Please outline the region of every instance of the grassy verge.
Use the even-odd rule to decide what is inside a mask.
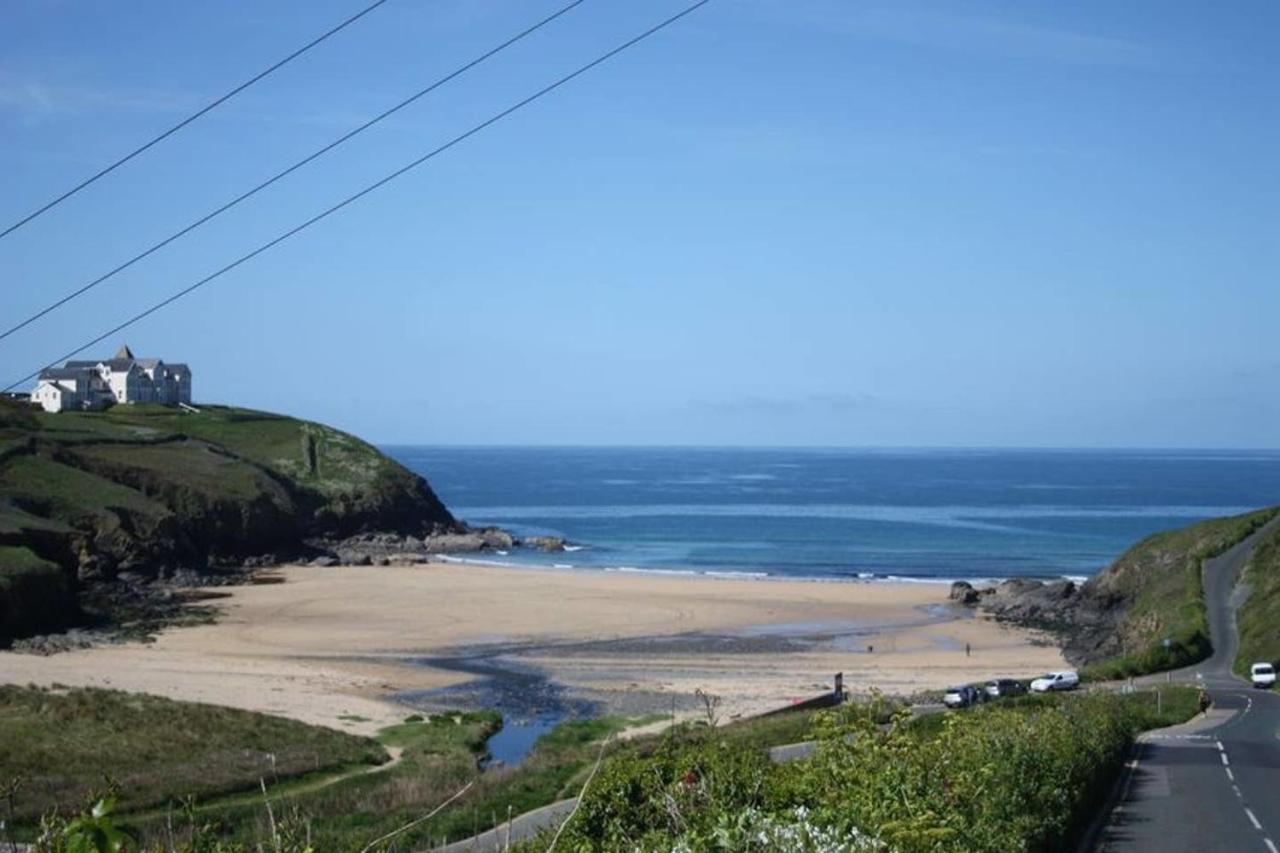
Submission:
[[[1280,528],[1258,544],[1244,570],[1242,579],[1250,588],[1250,594],[1236,614],[1240,641],[1239,651],[1235,663],[1235,670],[1246,677],[1251,664],[1258,662],[1280,663]]]
[[[1094,680],[1123,678],[1187,666],[1208,657],[1212,650],[1204,602],[1201,568],[1204,561],[1220,555],[1271,520],[1280,508],[1271,508],[1239,516],[1211,520],[1178,530],[1152,535],[1129,550],[1096,581],[1099,593],[1127,598],[1131,603],[1117,629],[1123,651],[1119,655],[1086,667],[1081,676]]]
[[[97,689],[51,689],[0,686],[0,784],[13,785],[13,793],[1,806],[7,819],[30,822],[50,811],[70,812],[114,788],[121,808],[144,808],[187,796],[205,797],[257,787],[260,778],[280,779],[353,765],[372,766],[387,760],[386,751],[368,739],[279,718],[215,706],[177,702],[158,697]]]

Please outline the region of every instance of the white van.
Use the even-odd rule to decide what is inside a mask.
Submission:
[[[1270,663],[1254,663],[1251,668],[1250,675],[1251,682],[1255,687],[1264,688],[1269,688],[1274,686],[1276,682],[1276,675],[1274,666]]]
[[[1032,681],[1030,685],[1031,691],[1043,693],[1052,691],[1073,689],[1079,686],[1079,677],[1075,671],[1062,671],[1049,673]]]

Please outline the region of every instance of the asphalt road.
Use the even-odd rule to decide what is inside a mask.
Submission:
[[[1214,652],[1209,660],[1175,674],[1175,679],[1200,681],[1211,693],[1215,708],[1201,721],[1141,737],[1117,806],[1100,835],[1097,849],[1108,851],[1254,851],[1280,853],[1280,693],[1255,689],[1233,675],[1231,668],[1239,644],[1233,616],[1240,599],[1236,586],[1240,571],[1257,540],[1280,526],[1279,520],[1204,566],[1204,586]]]

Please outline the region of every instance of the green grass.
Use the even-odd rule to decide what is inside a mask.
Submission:
[[[1270,662],[1280,666],[1280,527],[1258,543],[1243,571],[1242,581],[1250,587],[1250,594],[1236,614],[1240,643],[1234,670],[1247,677],[1251,664],[1258,662]]]
[[[261,778],[272,780],[355,765],[375,765],[387,760],[386,750],[370,739],[252,712],[103,689],[48,689],[0,686],[0,786],[18,779],[17,792],[9,803],[0,803],[8,818],[29,821],[52,809],[69,812],[82,808],[94,793],[118,786],[120,808],[138,810],[190,795],[203,798],[257,787]]]
[[[1099,591],[1118,595],[1132,601],[1117,630],[1122,653],[1084,668],[1082,675],[1088,679],[1114,679],[1186,666],[1206,658],[1212,651],[1203,597],[1201,563],[1219,555],[1248,536],[1276,515],[1280,508],[1270,508],[1239,516],[1210,520],[1181,529],[1152,535],[1130,549],[1096,581]]]
[[[600,753],[602,743],[610,736],[665,719],[665,714],[639,718],[611,717],[565,722],[540,739],[532,752],[519,766],[480,771],[486,740],[500,724],[494,713],[445,713],[383,729],[377,739],[386,747],[404,752],[401,761],[384,771],[355,775],[331,783],[305,778],[269,788],[275,815],[289,814],[304,824],[317,849],[353,850],[426,814],[470,782],[475,783],[468,793],[433,819],[397,837],[404,849],[413,849],[443,838],[459,839],[486,830],[508,818],[578,793]],[[806,738],[811,727],[812,713],[798,713],[726,725],[713,731],[700,724],[683,724],[672,734],[654,734],[615,741],[608,752],[650,753],[671,737],[700,741],[714,735],[749,751]],[[210,825],[225,842],[252,847],[268,837],[267,817],[260,795],[245,794],[208,800],[196,810],[197,823]],[[159,840],[168,816],[153,812],[121,816],[121,820],[144,839]]]
[[[9,460],[0,468],[0,494],[19,498],[26,506],[41,508],[40,516],[62,520],[75,521],[108,516],[108,508],[118,508],[140,516],[158,519],[170,514],[168,508],[131,488],[45,457],[25,455]]]

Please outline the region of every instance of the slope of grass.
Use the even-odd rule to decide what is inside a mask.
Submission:
[[[1250,666],[1257,662],[1270,662],[1280,666],[1280,527],[1257,545],[1244,569],[1242,580],[1250,589],[1249,595],[1236,614],[1240,643],[1235,669],[1239,674],[1247,676]]]
[[[1131,602],[1117,629],[1121,654],[1085,668],[1088,678],[1118,678],[1177,668],[1206,658],[1212,651],[1203,597],[1201,568],[1204,561],[1220,555],[1271,520],[1280,510],[1274,507],[1238,516],[1206,521],[1182,529],[1154,534],[1133,547],[1091,582],[1095,594],[1119,596]]]
[[[121,808],[145,808],[191,795],[200,797],[255,788],[262,777],[271,780],[353,765],[375,765],[388,759],[385,749],[369,739],[280,718],[216,706],[179,702],[153,696],[98,689],[47,689],[0,686],[0,786],[17,781],[16,795],[0,808],[13,811],[5,819],[32,820],[53,809],[69,812],[82,808],[92,795],[117,787]]]

